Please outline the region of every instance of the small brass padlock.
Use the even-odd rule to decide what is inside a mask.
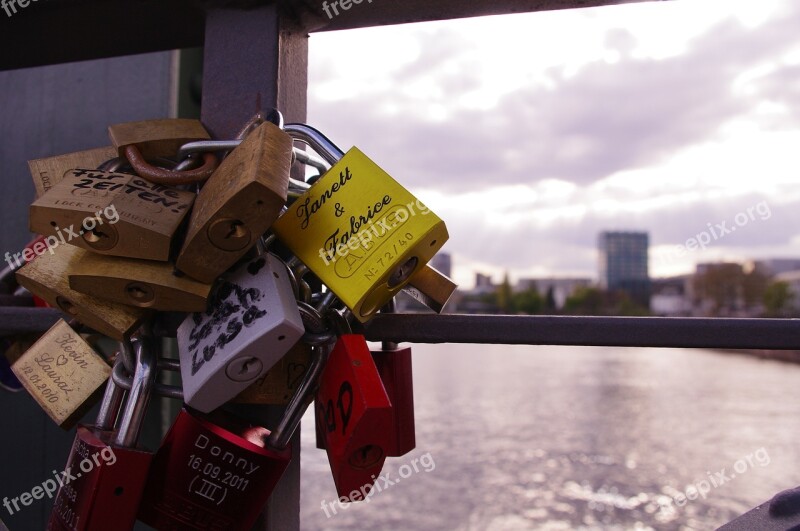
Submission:
[[[70,245],[61,245],[51,254],[47,253],[43,254],[17,271],[16,276],[18,283],[32,293],[40,297],[52,306],[58,308],[93,329],[116,340],[121,340],[137,328],[147,315],[147,311],[141,309],[109,302],[72,290],[69,286],[68,274],[87,251]]]
[[[12,370],[26,389],[52,419],[62,428],[69,429],[88,411],[101,396],[104,383],[109,379],[111,368],[74,329],[61,319],[26,352],[12,364]]]
[[[60,239],[61,243],[69,243],[102,254],[165,261],[169,259],[173,238],[194,200],[194,193],[162,185],[154,184],[134,175],[96,170],[73,169],[57,184],[30,206],[30,228],[33,232]]]
[[[190,220],[186,238],[176,262],[178,269],[203,282],[210,282],[228,269],[252,247],[278,216],[287,199],[289,176],[292,158],[292,139],[272,123],[266,122],[250,133],[242,143],[227,157],[212,175],[198,195]]]
[[[402,290],[407,294],[419,302],[437,313],[442,313],[445,307],[457,288],[457,284],[450,278],[429,265],[426,265],[411,276],[408,285]]]
[[[263,376],[236,397],[233,402],[238,403],[271,405],[284,405],[288,404],[309,367],[311,359],[311,347],[301,340],[279,361]]]
[[[211,138],[200,121],[191,119],[156,119],[142,121],[122,123],[109,126],[109,136],[113,145],[118,151],[120,157],[125,157],[125,149],[130,146],[135,146],[143,158],[173,157],[183,144],[197,140],[207,140]]]
[[[442,220],[359,150],[354,147],[304,194],[273,225],[274,234],[326,285],[351,309],[358,321],[365,322],[407,284],[412,274],[427,263],[448,239],[447,228]]]
[[[37,199],[62,180],[69,171],[75,168],[96,168],[105,162],[117,157],[117,150],[110,146],[44,158],[27,161],[33,179]]]
[[[94,253],[85,253],[69,273],[69,283],[71,288],[79,292],[103,299],[133,306],[161,311],[194,312],[205,311],[212,286],[178,274],[170,263],[105,256]]]

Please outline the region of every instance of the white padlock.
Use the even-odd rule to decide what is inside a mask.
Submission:
[[[280,259],[269,253],[242,264],[222,277],[220,286],[207,312],[190,314],[179,327],[177,335],[185,403],[202,412],[210,412],[236,396],[277,363],[303,337],[304,329],[286,266]]]

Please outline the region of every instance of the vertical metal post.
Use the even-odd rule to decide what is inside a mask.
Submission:
[[[277,7],[272,5],[251,9],[212,9],[207,12],[201,118],[212,136],[217,139],[234,138],[243,125],[257,111],[278,108],[289,122],[306,122],[308,43],[306,32],[283,19]],[[260,531],[284,531],[299,530],[300,494],[300,442],[298,430],[292,441],[293,460],[269,501],[254,529]],[[268,426],[274,426],[282,413],[282,409],[266,406],[258,409],[258,416]],[[251,417],[255,408],[246,408]]]

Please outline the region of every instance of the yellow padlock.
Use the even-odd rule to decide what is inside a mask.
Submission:
[[[359,150],[354,147],[289,208],[272,226],[278,238],[351,310],[359,321],[366,322],[399,291],[407,284],[412,274],[427,263],[449,238],[445,222]]]
[[[74,169],[30,206],[30,231],[48,236],[55,243],[68,243],[102,254],[163,261],[169,260],[173,238],[190,209],[195,197],[194,193],[159,184],[154,184],[134,175],[96,170]]]

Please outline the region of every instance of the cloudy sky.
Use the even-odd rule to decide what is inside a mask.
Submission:
[[[696,262],[725,259],[800,256],[800,2],[795,0],[684,0],[410,25],[311,35],[309,119],[345,150],[355,144],[446,220],[451,237],[445,248],[454,258],[454,277],[463,287],[472,287],[476,270],[492,274],[499,280],[506,269],[514,280],[525,276],[596,276],[596,238],[600,230],[646,230],[651,237],[650,272],[656,277],[692,271]],[[705,231],[706,248],[680,252],[677,246]]]

